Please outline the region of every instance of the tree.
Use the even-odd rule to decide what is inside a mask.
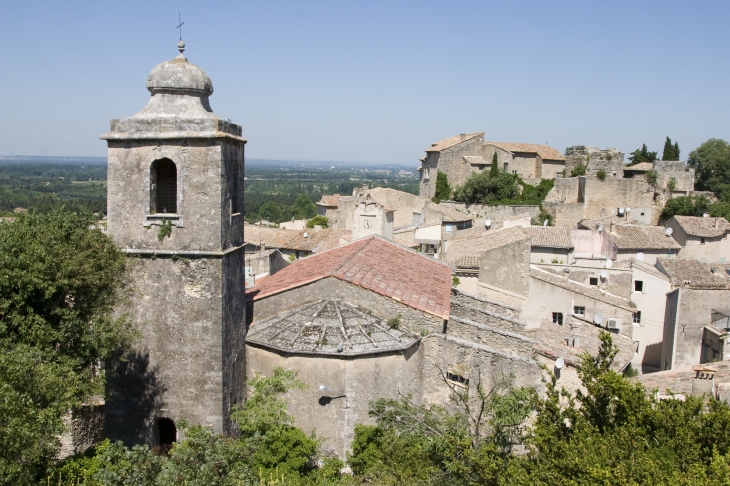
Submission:
[[[710,139],[690,153],[687,161],[689,166],[695,168],[696,174],[696,187],[700,190],[712,191],[718,198],[726,202],[730,202],[730,144],[723,140],[719,139]]]
[[[607,175],[605,170],[601,169],[599,169],[596,173],[597,178],[601,181],[603,181],[605,180]]]
[[[635,165],[639,163],[646,162],[654,162],[657,158],[657,152],[649,152],[645,144],[643,144],[641,149],[636,150],[628,157],[631,162],[629,166]]]
[[[442,200],[448,200],[451,196],[452,190],[448,182],[448,179],[446,174],[438,170],[437,174],[436,187],[434,199],[434,202],[438,203]]]
[[[707,198],[703,196],[681,196],[675,198],[669,199],[666,203],[662,211],[661,216],[661,220],[667,220],[676,215],[685,216],[701,216],[706,213],[709,212],[712,206]]]
[[[519,194],[518,177],[516,174],[509,174],[503,171],[498,171],[498,175],[494,178],[487,172],[476,173],[469,178],[464,185],[455,192],[454,197],[455,201],[474,203],[493,204],[497,204],[502,201],[516,198]]]
[[[290,210],[291,217],[294,219],[306,219],[313,218],[317,213],[316,205],[308,195],[304,194],[300,194],[296,199]]]
[[[127,321],[111,316],[117,294],[124,285],[125,256],[109,237],[93,227],[95,220],[90,214],[76,214],[57,209],[47,214],[24,214],[13,223],[0,223],[0,386],[0,484],[30,484],[56,456],[59,449],[58,436],[63,430],[63,416],[93,396],[103,396],[104,374],[99,363],[112,357],[129,343],[131,333]]]
[[[570,177],[584,176],[586,173],[586,165],[580,163],[572,169]]]
[[[498,174],[499,169],[498,164],[498,158],[496,150],[495,151],[492,157],[492,161],[490,169],[490,177],[496,177]]]
[[[673,146],[671,140],[667,135],[663,151],[662,160],[671,161],[680,161],[680,153],[678,144],[675,142]]]
[[[315,225],[321,226],[322,228],[326,228],[328,227],[328,223],[329,221],[327,217],[320,215],[318,215],[313,218],[308,221],[307,220],[306,227],[309,228],[314,228]]]

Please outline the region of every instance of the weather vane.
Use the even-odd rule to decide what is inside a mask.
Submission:
[[[181,28],[183,24],[184,26],[184,22],[181,21],[180,14],[179,15],[179,25],[175,28],[178,28],[180,32],[179,33],[179,39],[182,40],[181,35]]]

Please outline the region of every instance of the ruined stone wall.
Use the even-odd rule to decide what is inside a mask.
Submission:
[[[468,310],[472,310],[476,309],[484,315],[489,315],[488,312],[494,313],[500,316],[507,316],[513,318],[518,319],[522,310],[518,307],[513,307],[497,301],[493,301],[471,293],[452,289],[451,304],[451,313],[456,316],[465,317],[475,321],[482,322],[483,317],[476,317],[477,314],[464,313]],[[520,332],[523,330],[524,322],[516,327],[511,324],[507,325],[504,329]],[[484,321],[496,325],[498,321]]]
[[[695,170],[688,167],[684,161],[654,161],[654,169],[657,173],[657,187],[663,189],[668,189],[668,183],[673,177],[675,184],[673,191],[694,191],[694,184]]]
[[[569,228],[576,228],[578,223],[584,218],[584,203],[579,203],[575,202],[571,203],[565,203],[547,200],[543,202],[543,210],[552,216],[554,226],[561,226]]]
[[[527,296],[529,291],[530,239],[524,239],[482,253],[479,275],[480,282],[521,295]]]
[[[540,212],[540,207],[531,205],[506,205],[492,206],[481,204],[472,204],[449,201],[442,201],[440,205],[446,206],[465,214],[474,219],[473,227],[483,229],[486,220],[492,221],[492,229],[496,228],[497,224],[521,215],[527,214],[532,218],[536,218]]]
[[[610,148],[602,150],[597,147],[587,146],[572,146],[566,148],[566,176],[569,176],[571,172],[577,165],[581,164],[586,165],[587,172],[595,172],[601,169],[605,170],[608,176],[622,178],[624,165],[624,154],[614,148]]]
[[[553,188],[547,194],[544,202],[573,203],[578,202],[580,185],[580,181],[578,177],[574,177],[572,178],[560,178],[555,180]]]
[[[158,144],[152,141],[139,141],[123,142],[110,140],[108,154],[108,233],[122,248],[166,250],[219,250],[242,244],[243,226],[242,208],[243,196],[239,196],[239,213],[232,214],[231,189],[227,181],[230,176],[233,162],[241,164],[238,172],[241,192],[243,187],[243,145],[226,141],[189,140],[184,143],[175,140]],[[166,157],[177,165],[177,215],[171,215],[170,219],[173,229],[171,237],[159,240],[158,233],[163,216],[150,216],[150,169],[153,162]]]

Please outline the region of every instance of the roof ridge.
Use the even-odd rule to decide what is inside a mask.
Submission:
[[[552,276],[557,277],[586,288],[591,290],[600,292],[606,295],[630,302],[630,300],[623,297],[618,296],[604,290],[584,284],[580,282],[571,280],[568,278],[561,275],[555,274],[542,269],[532,264],[530,266],[531,268]]]

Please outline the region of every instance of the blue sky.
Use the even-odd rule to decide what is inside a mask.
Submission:
[[[728,2],[547,1],[531,2],[388,1],[136,2],[25,2],[0,0],[0,154],[104,156],[107,148],[97,137],[108,129],[109,119],[131,116],[147,103],[146,76],[155,65],[176,56],[178,11],[183,16],[187,58],[207,71],[215,84],[211,104],[216,114],[242,125],[249,158],[419,164],[417,160],[431,143],[458,133],[484,131],[487,140],[550,144],[562,151],[569,145],[613,146],[627,153],[645,144],[660,152],[666,135],[679,142],[683,157],[710,137],[730,139]]]

